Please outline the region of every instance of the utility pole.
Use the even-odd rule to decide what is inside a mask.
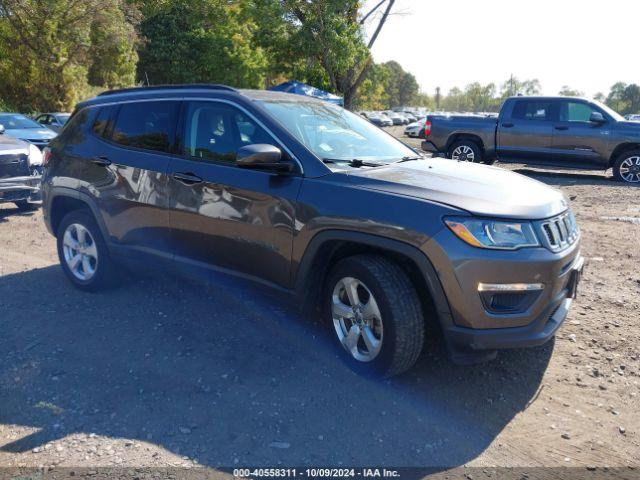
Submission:
[[[436,110],[440,110],[441,92],[441,91],[440,87],[436,87],[435,91],[436,91],[435,99],[436,105]]]

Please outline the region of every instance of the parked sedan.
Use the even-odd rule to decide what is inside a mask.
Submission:
[[[42,153],[35,145],[4,134],[4,127],[0,126],[0,203],[14,202],[18,208],[25,211],[37,208],[40,200],[40,180],[42,171]]]
[[[70,118],[71,114],[67,113],[59,113],[44,113],[37,116],[35,120],[41,125],[54,131],[58,134],[62,128]]]
[[[4,128],[6,135],[24,140],[37,146],[41,150],[48,145],[51,139],[55,138],[57,133],[39,124],[35,121],[21,114],[16,113],[0,112],[0,123]]]
[[[416,138],[424,138],[425,130],[425,126],[426,118],[421,118],[407,125],[404,132],[406,136]]]
[[[404,125],[409,123],[407,119],[402,115],[396,112],[390,111],[389,111],[382,112],[389,117],[392,121],[394,126],[395,125]]]

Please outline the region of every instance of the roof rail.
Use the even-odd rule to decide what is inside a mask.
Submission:
[[[98,95],[99,97],[123,93],[148,91],[168,89],[203,89],[220,90],[236,92],[238,91],[234,88],[226,85],[218,84],[178,84],[174,85],[158,85],[148,86],[132,87],[107,91],[103,92]]]

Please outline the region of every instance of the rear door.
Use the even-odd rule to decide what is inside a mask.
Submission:
[[[588,120],[593,112],[601,113],[606,120],[608,115],[592,103],[578,99],[566,99],[558,102],[559,113],[557,122],[554,122],[553,153],[556,160],[566,165],[578,167],[582,166],[607,168],[608,162],[607,154],[610,135],[610,123],[593,123]]]
[[[497,147],[498,155],[501,160],[513,160],[531,163],[548,161],[552,154],[553,132],[553,101],[549,99],[524,98],[513,100],[511,105],[506,107],[498,123]]]
[[[264,171],[241,169],[235,165],[236,152],[244,145],[263,143],[282,146],[254,117],[237,105],[220,101],[194,101],[185,101],[181,125],[181,147],[183,156],[172,159],[169,167],[171,240],[178,265],[189,264],[211,270],[227,270],[288,288],[295,219],[295,203],[303,177],[298,175],[284,176]]]
[[[90,195],[95,198],[111,240],[116,247],[120,247],[122,254],[139,257],[146,254],[153,254],[170,257],[168,213],[167,171],[172,150],[175,146],[175,134],[180,102],[167,100],[144,100],[103,107],[97,112],[93,125],[93,135],[97,138],[91,149],[91,155],[86,161],[78,175],[86,182]]]

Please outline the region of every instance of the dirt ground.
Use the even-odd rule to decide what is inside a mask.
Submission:
[[[339,361],[321,329],[266,294],[226,285],[205,286],[174,278],[132,277],[120,288],[104,294],[83,294],[67,284],[57,263],[54,239],[46,232],[40,212],[22,214],[10,205],[0,205],[0,466],[63,466],[192,467],[381,465],[451,467],[640,466],[639,376],[640,372],[640,189],[617,183],[604,174],[588,172],[536,172],[522,166],[507,166],[564,191],[570,197],[583,233],[583,255],[588,259],[579,297],[554,342],[540,348],[502,352],[494,362],[470,367],[453,366],[437,348],[424,356],[412,372],[391,381],[376,382],[356,376]]]

